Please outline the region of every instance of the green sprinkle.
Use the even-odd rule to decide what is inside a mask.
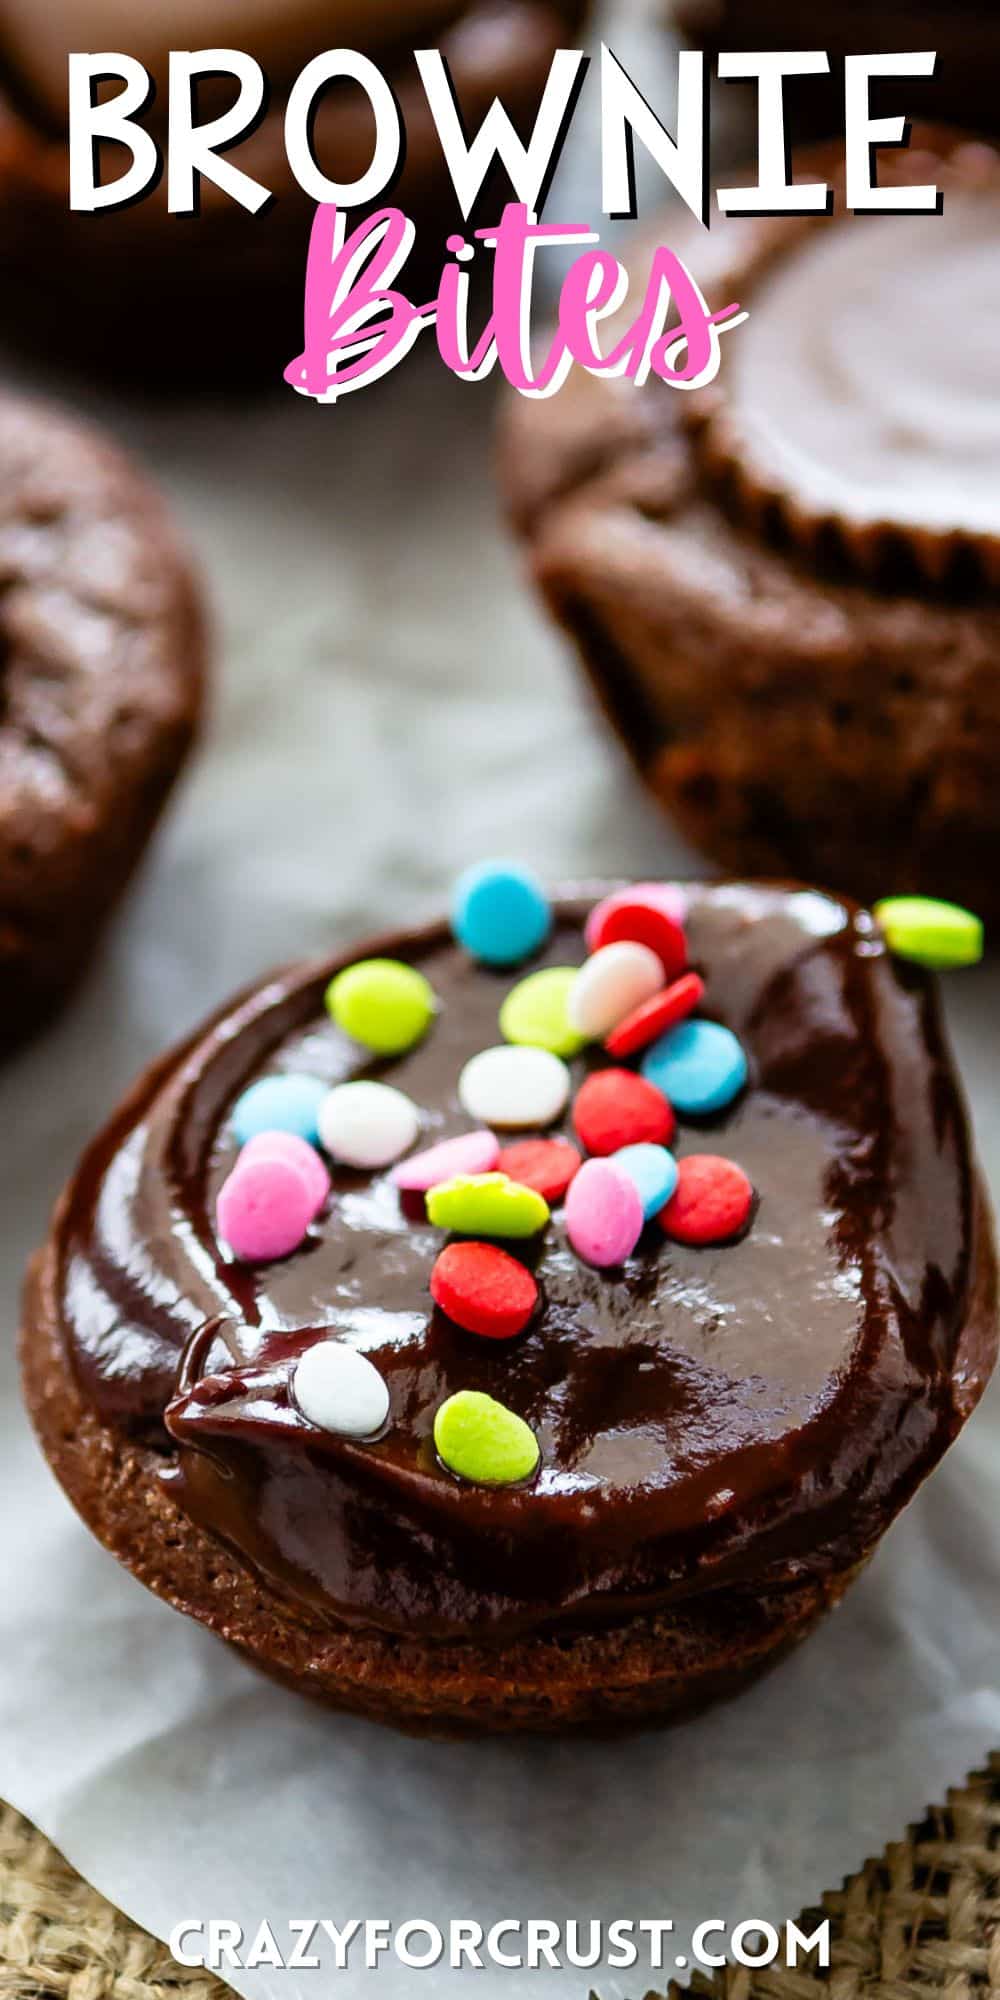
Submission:
[[[331,1017],[346,1035],[379,1055],[396,1055],[405,1052],[423,1037],[436,1011],[436,997],[426,977],[414,968],[399,961],[375,958],[355,963],[336,976],[326,990],[326,1005]]]
[[[952,903],[919,896],[901,896],[883,900],[875,906],[874,915],[881,926],[890,949],[895,955],[934,970],[952,969],[977,964],[983,956],[984,934],[982,921],[972,913]]]
[[[434,1227],[470,1236],[528,1238],[544,1229],[550,1218],[549,1206],[540,1194],[500,1171],[478,1175],[456,1176],[435,1186],[425,1196],[428,1218]]]
[[[567,1011],[568,994],[578,975],[579,967],[556,966],[542,969],[528,975],[511,989],[501,1007],[499,1017],[500,1030],[506,1041],[516,1045],[540,1047],[562,1058],[573,1057],[586,1045],[586,1039],[571,1026]]]
[[[490,1486],[513,1485],[529,1478],[537,1468],[540,1455],[538,1442],[530,1428],[521,1418],[488,1395],[464,1389],[450,1396],[437,1410],[434,1422],[434,1445],[444,1466],[471,1483]]]

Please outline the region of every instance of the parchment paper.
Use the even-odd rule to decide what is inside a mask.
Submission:
[[[275,962],[345,941],[377,921],[434,911],[459,860],[512,849],[559,873],[690,870],[695,863],[654,817],[580,691],[568,655],[524,590],[489,487],[491,393],[454,384],[432,357],[413,356],[399,376],[324,412],[281,391],[259,405],[138,407],[106,395],[85,400],[154,465],[202,555],[218,615],[219,667],[212,724],[201,756],[88,985],[64,1020],[0,1076],[4,1163],[0,1272],[8,1336],[0,1376],[0,1792],[31,1816],[106,1895],[163,1936],[183,1916],[234,1917],[253,1933],[261,1918],[450,1917],[674,1917],[679,1951],[699,1918],[785,1917],[861,1860],[1000,1739],[997,1632],[1000,1579],[1000,1400],[995,1392],[838,1613],[770,1680],[733,1704],[684,1727],[613,1744],[426,1744],[321,1711],[271,1686],[200,1629],[161,1606],[89,1540],[41,1462],[19,1405],[11,1350],[24,1257],[44,1233],[48,1206],[82,1146],[139,1067],[241,982]],[[988,1168],[1000,1186],[1000,1107],[995,1033],[1000,967],[954,978],[949,1009]],[[649,1979],[569,1972],[481,1972],[480,1996],[564,1995],[642,1993]],[[345,2000],[455,1992],[464,1974],[410,1973],[387,1961],[382,1972],[335,1975]],[[231,1974],[248,1996],[312,1994],[333,1975]],[[69,379],[47,385],[84,401]]]

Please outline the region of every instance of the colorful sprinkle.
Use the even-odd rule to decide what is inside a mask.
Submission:
[[[593,1159],[584,1163],[568,1191],[565,1212],[567,1236],[574,1250],[587,1263],[598,1268],[616,1267],[625,1262],[636,1246],[644,1225],[643,1206],[634,1181],[607,1159]]]
[[[499,1163],[500,1145],[493,1133],[484,1129],[445,1140],[400,1162],[393,1170],[391,1178],[400,1191],[425,1193],[434,1186],[460,1175],[477,1175],[491,1172]]]
[[[241,1151],[239,1163],[242,1167],[254,1159],[280,1159],[296,1167],[308,1181],[314,1204],[314,1217],[322,1209],[330,1193],[331,1179],[325,1163],[314,1147],[294,1134],[280,1130],[259,1133],[249,1140]]]
[[[729,1159],[711,1155],[689,1155],[679,1161],[677,1187],[672,1197],[660,1214],[659,1220],[667,1235],[682,1243],[701,1246],[729,1242],[743,1234],[750,1220],[754,1198],[753,1186],[741,1168]]]
[[[373,1080],[361,1079],[334,1086],[326,1095],[319,1116],[320,1137],[325,1150],[336,1160],[353,1168],[373,1170],[393,1163],[415,1143],[420,1129],[420,1114],[409,1097],[394,1087]]]
[[[568,1141],[557,1139],[527,1139],[514,1142],[500,1152],[497,1166],[512,1179],[536,1191],[552,1206],[561,1201],[582,1163],[580,1152]]]
[[[526,1238],[535,1235],[545,1228],[550,1218],[548,1203],[536,1191],[513,1181],[503,1172],[470,1176],[459,1176],[434,1187],[426,1195],[427,1214],[432,1226],[471,1236]]]
[[[384,1428],[389,1412],[390,1398],[386,1382],[372,1362],[359,1351],[336,1339],[327,1339],[308,1349],[297,1362],[290,1382],[294,1399],[303,1416],[316,1428],[336,1435],[369,1440]]]
[[[526,976],[508,994],[500,1010],[499,1023],[501,1033],[508,1042],[517,1045],[539,1047],[565,1059],[579,1053],[587,1038],[571,1025],[567,1010],[568,997],[577,977],[578,967],[545,967]]]
[[[626,1146],[641,1143],[667,1145],[673,1136],[675,1120],[671,1104],[660,1089],[644,1078],[624,1069],[612,1068],[593,1072],[581,1086],[573,1105],[573,1125],[588,1153],[604,1156],[616,1153]]]
[[[479,1241],[449,1244],[437,1258],[430,1277],[430,1291],[435,1304],[455,1323],[468,1332],[490,1339],[510,1339],[524,1331],[538,1304],[538,1286],[529,1271],[518,1261],[499,1248]]]
[[[585,942],[589,952],[596,950],[602,940],[602,933],[607,919],[619,906],[633,904],[636,899],[654,904],[665,911],[682,928],[687,916],[688,900],[684,890],[677,884],[657,882],[644,882],[626,886],[609,894],[593,907],[587,918],[585,926]]]
[[[689,1019],[660,1038],[648,1051],[641,1065],[642,1076],[668,1095],[680,1115],[695,1116],[717,1112],[733,1101],[747,1082],[748,1068],[745,1053],[737,1037],[727,1028],[715,1022]]]
[[[458,1081],[458,1098],[467,1115],[483,1124],[503,1129],[549,1126],[563,1112],[570,1092],[570,1075],[565,1063],[551,1052],[537,1048],[499,1045],[479,1052],[465,1064]]]
[[[658,955],[642,943],[624,941],[599,948],[579,969],[568,999],[568,1014],[572,1025],[585,1039],[600,1040],[630,1013],[653,996],[662,987],[663,971]]]
[[[606,1038],[604,1044],[606,1052],[617,1060],[626,1058],[638,1052],[686,1018],[702,1001],[705,991],[704,982],[698,973],[688,972],[638,1007],[619,1023]]]
[[[230,1115],[230,1123],[237,1142],[242,1145],[261,1132],[276,1130],[290,1132],[313,1144],[318,1140],[318,1111],[330,1086],[312,1075],[288,1073],[264,1077],[247,1088],[236,1102]]]
[[[673,980],[685,969],[687,962],[687,944],[681,920],[677,916],[673,894],[664,895],[663,885],[655,892],[636,890],[610,898],[602,908],[599,918],[594,912],[588,930],[588,942],[593,952],[616,942],[629,941],[641,943],[656,953],[661,962],[661,983]]]
[[[955,904],[919,896],[902,896],[883,900],[875,905],[874,914],[884,933],[890,950],[895,955],[933,970],[955,969],[979,963],[984,947],[984,928],[981,920],[969,911]]]
[[[505,966],[519,963],[541,947],[551,928],[551,907],[544,887],[532,872],[515,864],[495,862],[472,866],[461,874],[453,893],[451,921],[457,939],[473,957],[488,965]]]
[[[535,1435],[521,1418],[493,1398],[479,1391],[461,1390],[447,1399],[436,1412],[433,1430],[435,1447],[443,1466],[470,1483],[491,1486],[503,1486],[523,1483],[535,1473],[541,1456]]]
[[[611,1164],[628,1175],[635,1185],[643,1206],[644,1216],[647,1221],[659,1214],[674,1192],[678,1181],[678,1166],[673,1154],[663,1146],[640,1142],[623,1148],[611,1156]]]
[[[245,1160],[242,1156],[219,1190],[216,1206],[216,1230],[240,1262],[251,1264],[269,1263],[292,1254],[303,1243],[315,1214],[314,1192],[307,1175],[289,1161],[271,1157]]]
[[[335,976],[326,990],[326,1007],[337,1026],[353,1040],[380,1055],[399,1055],[421,1040],[435,1014],[437,1002],[432,988],[425,976],[411,965],[385,958],[374,958],[355,963]]]

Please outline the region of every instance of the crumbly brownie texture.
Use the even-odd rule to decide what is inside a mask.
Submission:
[[[964,362],[952,374],[952,399],[914,375],[915,401],[896,411],[915,315],[863,334],[868,353],[885,355],[887,421],[880,427],[877,377],[830,373],[829,406],[865,448],[865,468],[853,479],[845,447],[839,489],[828,470],[837,459],[836,425],[802,471],[819,434],[822,338],[796,343],[796,326],[770,312],[803,256],[824,259],[842,281],[843,249],[858,246],[858,273],[829,303],[849,309],[873,293],[869,229],[883,232],[879,256],[910,240],[914,218],[858,223],[796,218],[714,218],[710,235],[670,214],[650,236],[684,254],[713,306],[738,298],[752,317],[724,340],[718,383],[694,396],[575,374],[558,398],[511,407],[502,446],[502,476],[541,591],[579,650],[603,706],[652,790],[696,843],[725,866],[769,874],[793,868],[869,901],[906,889],[948,895],[1000,917],[1000,601],[1000,521],[984,480],[991,398],[980,399],[980,419],[951,435],[952,404],[961,405]],[[881,155],[882,180],[937,181],[952,204],[953,232],[929,237],[930,251],[954,256],[959,292],[986,282],[985,230],[976,262],[976,218],[996,215],[1000,162],[989,146],[925,129],[905,152]],[[796,157],[798,176],[839,182],[842,156],[832,148]],[[739,359],[755,328],[755,360],[772,363],[769,407]],[[890,481],[882,496],[874,457],[884,439]],[[787,418],[781,407],[781,362],[788,361]],[[648,258],[648,241],[632,262],[639,282]],[[962,519],[963,469],[968,468],[969,520]],[[958,508],[953,519],[940,510],[945,488]],[[910,493],[904,454],[914,451]],[[923,226],[944,233],[948,217]]]
[[[242,997],[144,1076],[82,1161],[28,1276],[21,1350],[28,1406],[53,1469],[90,1528],[150,1588],[236,1645],[271,1673],[336,1704],[412,1727],[499,1730],[598,1727],[687,1711],[742,1685],[805,1634],[842,1591],[973,1409],[996,1357],[995,1252],[959,1097],[927,977],[890,961],[869,916],[812,893],[729,886],[693,894],[687,934],[717,1011],[746,1040],[752,1086],[713,1126],[712,1146],[743,1161],[760,1191],[760,1221],[741,1242],[706,1251],[667,1242],[655,1224],[619,1272],[593,1271],[569,1253],[558,1216],[529,1257],[544,1301],[537,1322],[515,1342],[476,1341],[432,1307],[427,1284],[441,1238],[395,1191],[389,1176],[334,1169],[334,1198],[299,1253],[263,1268],[234,1265],[215,1234],[215,1199],[236,1155],[229,1110],[255,1079],[305,1067],[331,1083],[374,1070],[414,1096],[438,1135],[463,1129],[456,1073],[489,1033],[507,980],[470,964],[443,926],[371,941],[361,955],[402,957],[427,972],[441,1008],[424,1042],[401,1058],[373,1065],[322,1012],[325,983],[347,961],[280,974]],[[255,1354],[265,1370],[339,1332],[361,1340],[389,1386],[389,1426],[369,1443],[321,1435],[286,1401],[247,1388]],[[538,1480],[503,1492],[455,1479],[434,1457],[431,1423],[442,1399],[462,1386],[493,1391],[529,1421],[542,1449]],[[580,962],[584,901],[562,901],[544,963]],[[177,1384],[226,1378],[236,1421]],[[219,1315],[246,1358],[235,1363]]]
[[[47,406],[0,397],[0,677],[0,1046],[8,1046],[42,1022],[78,978],[145,845],[194,736],[201,697],[205,639],[197,589],[160,499],[125,456],[101,436]]]
[[[284,100],[295,72],[313,53],[343,44],[344,35],[315,17],[344,10],[306,7],[303,31],[287,45],[262,31],[259,6],[251,44],[272,81],[272,106],[234,155],[236,164],[276,195],[270,208],[252,217],[209,182],[203,182],[198,219],[168,214],[164,179],[149,197],[120,211],[90,215],[69,210],[68,148],[53,109],[26,85],[27,63],[20,46],[0,48],[0,250],[8,325],[52,349],[65,344],[70,358],[136,376],[153,388],[182,380],[235,382],[266,375],[277,380],[301,345],[302,301],[313,201],[297,186],[286,161],[283,136]],[[418,287],[439,277],[449,231],[470,227],[462,221],[413,59],[413,47],[441,47],[467,124],[475,129],[498,94],[521,129],[530,130],[555,50],[574,38],[586,0],[411,0],[391,32],[372,37],[371,55],[389,77],[406,124],[407,148],[401,177],[387,196],[413,218],[417,233],[403,285]],[[372,113],[360,89],[332,88],[318,103],[314,125],[315,155],[330,176],[349,182],[365,171],[371,157]],[[493,221],[510,185],[498,175],[483,189],[482,214]],[[367,47],[354,17],[348,45]],[[24,38],[39,16],[25,8]],[[160,35],[166,49],[173,45],[169,21]],[[142,52],[155,64],[146,32]]]

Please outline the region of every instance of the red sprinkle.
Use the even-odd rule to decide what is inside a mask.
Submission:
[[[511,1179],[536,1191],[551,1205],[561,1201],[582,1163],[581,1154],[569,1141],[553,1139],[529,1139],[516,1142],[501,1150],[496,1170],[506,1173]]]
[[[657,1217],[666,1234],[680,1242],[693,1245],[719,1244],[733,1240],[743,1234],[749,1224],[754,1197],[752,1184],[741,1168],[730,1160],[717,1155],[688,1155],[678,1162],[679,1178],[674,1194]]]
[[[660,956],[667,982],[676,978],[686,968],[688,955],[685,933],[678,920],[660,905],[637,896],[633,899],[610,900],[606,911],[595,926],[588,941],[591,953],[612,942],[633,941],[645,944]]]
[[[697,973],[688,972],[628,1014],[608,1036],[604,1045],[607,1052],[617,1058],[627,1057],[642,1049],[669,1029],[682,1021],[700,1004],[705,992],[705,983]]]
[[[644,1142],[667,1145],[673,1135],[675,1120],[673,1109],[664,1094],[644,1078],[620,1067],[592,1072],[581,1087],[573,1105],[573,1123],[579,1138],[590,1154],[601,1156],[610,1155],[624,1146]]]
[[[490,1339],[509,1339],[520,1333],[532,1318],[538,1299],[538,1287],[530,1272],[516,1259],[496,1247],[472,1240],[448,1245],[437,1258],[430,1277],[430,1295],[445,1314],[465,1330]]]

